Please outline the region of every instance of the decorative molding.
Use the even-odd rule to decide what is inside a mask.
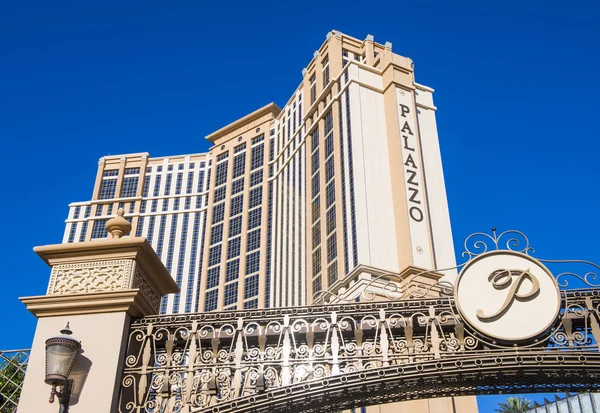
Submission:
[[[47,295],[62,295],[76,293],[82,293],[116,291],[123,290],[131,288],[132,273],[134,261],[130,259],[125,259],[121,260],[98,261],[74,263],[70,264],[58,264],[53,266]]]
[[[29,311],[38,318],[70,315],[97,314],[116,312],[126,312],[133,317],[141,317],[156,313],[152,306],[138,289],[128,289],[130,290],[87,293],[77,293],[65,295],[43,296],[23,297],[19,300],[24,303]]]
[[[146,300],[151,306],[155,313],[159,313],[161,299],[162,297],[157,288],[150,280],[146,272],[142,269],[140,265],[136,263],[134,266],[134,273],[131,288],[139,290]]]
[[[161,294],[155,284],[151,281],[147,272],[135,260],[129,259],[85,262],[67,264],[58,264],[53,267],[47,295],[49,296],[113,292],[137,289],[144,298],[150,308],[146,314],[159,313]]]

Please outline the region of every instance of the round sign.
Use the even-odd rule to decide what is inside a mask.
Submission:
[[[478,256],[467,263],[458,276],[455,287],[455,299],[460,314],[467,323],[481,333],[494,339],[505,342],[522,342],[534,338],[543,333],[556,321],[560,308],[560,291],[553,275],[543,264],[528,255],[510,251],[494,251]]]

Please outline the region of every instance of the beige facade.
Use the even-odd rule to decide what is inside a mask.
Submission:
[[[322,297],[321,291],[342,292],[359,276],[385,273],[399,275],[409,268],[444,269],[455,265],[431,89],[415,82],[412,60],[393,53],[391,43],[377,44],[370,35],[363,41],[332,31],[303,71],[303,80],[282,110],[272,103],[206,137],[214,145],[208,153],[164,158],[150,158],[147,153],[105,157],[100,160],[92,201],[71,204],[64,242],[88,241],[106,236],[103,223],[120,205],[125,208],[136,236],[146,236],[182,290],[162,301],[161,312],[175,313],[309,304]],[[452,279],[454,272],[450,270],[442,274]]]
[[[71,203],[64,238],[65,243],[91,241],[106,237],[104,222],[121,206],[133,226],[132,235],[146,237],[181,290],[162,299],[160,313],[175,313],[305,305],[337,297],[360,300],[360,289],[382,275],[407,280],[424,269],[439,271],[419,278],[429,285],[441,277],[453,282],[455,261],[431,89],[415,82],[413,60],[392,52],[392,43],[379,44],[369,35],[363,41],[333,30],[302,72],[303,80],[282,109],[271,103],[205,137],[214,145],[207,153],[153,159],[146,153],[103,157],[100,162],[91,201]],[[396,411],[477,411],[474,398],[404,403]],[[370,411],[389,411],[390,405],[366,409]]]

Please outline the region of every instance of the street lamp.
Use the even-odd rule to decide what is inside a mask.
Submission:
[[[81,348],[81,343],[71,337],[72,332],[69,327],[69,322],[66,327],[60,331],[61,335],[50,338],[45,342],[46,346],[46,369],[45,382],[52,386],[49,402],[53,403],[56,395],[60,400],[65,395],[67,400],[70,389],[70,384],[68,378],[76,358]],[[61,392],[57,390],[57,386],[62,386]]]

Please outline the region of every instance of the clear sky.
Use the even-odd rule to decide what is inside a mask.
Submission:
[[[33,246],[61,242],[69,202],[90,200],[98,160],[102,155],[149,151],[151,157],[202,152],[209,147],[203,136],[273,100],[282,107],[301,80],[301,71],[332,28],[362,39],[372,33],[378,43],[392,42],[394,52],[414,59],[417,82],[434,87],[438,126],[457,255],[462,251],[462,241],[471,232],[515,228],[527,233],[539,257],[585,259],[600,262],[597,238],[600,232],[598,152],[600,148],[598,127],[600,46],[599,2],[555,1],[450,2],[446,1],[340,2],[202,2],[198,1],[32,2],[24,0],[0,5],[0,141],[4,150],[0,170],[2,193],[1,212],[1,309],[4,315],[0,349],[30,347],[36,322],[16,297],[44,294],[50,271],[32,251]],[[483,399],[482,412],[493,411],[492,403]]]

